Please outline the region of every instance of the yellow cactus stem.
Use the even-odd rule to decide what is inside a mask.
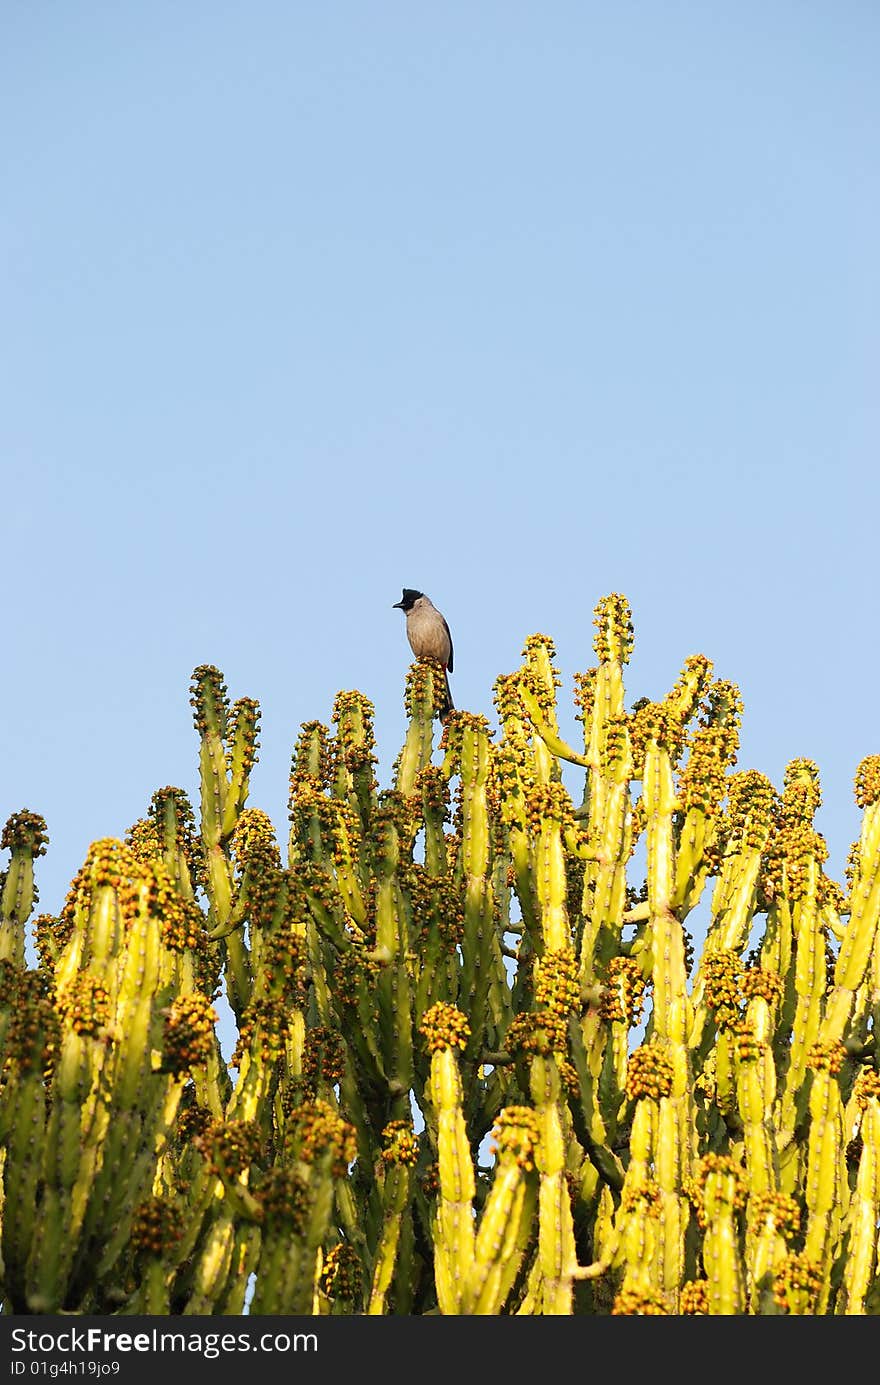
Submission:
[[[576,679],[576,698],[584,728],[586,762],[590,768],[585,786],[583,810],[587,816],[587,843],[597,862],[585,868],[582,909],[585,922],[581,943],[581,978],[585,984],[596,961],[600,966],[615,953],[626,894],[625,867],[632,841],[629,781],[641,775],[642,764],[634,764],[628,720],[624,706],[623,667],[629,659],[633,646],[631,612],[625,596],[614,593],[599,600],[594,611],[594,648],[600,665]]]
[[[275,1165],[265,1172],[254,1190],[254,1198],[261,1215],[261,1241],[253,1295],[249,1311],[253,1314],[278,1314],[292,1311],[288,1305],[308,1296],[311,1284],[310,1270],[302,1271],[308,1252],[305,1241],[311,1203],[308,1178],[303,1171]],[[305,1288],[300,1287],[304,1278]]]
[[[617,954],[626,902],[626,864],[631,852],[633,834],[629,784],[633,770],[630,741],[626,717],[622,715],[605,723],[601,763],[591,776],[586,837],[589,858],[585,864],[581,904],[583,923],[580,946],[580,973],[582,984],[587,985],[595,972],[601,972]]]
[[[799,1203],[789,1193],[767,1192],[749,1195],[746,1246],[747,1272],[750,1312],[761,1315],[776,1314],[777,1308],[774,1292],[775,1277],[800,1231],[801,1213]]]
[[[348,1177],[357,1153],[355,1128],[326,1102],[317,1098],[301,1105],[296,1111],[292,1126],[284,1141],[285,1163],[293,1174],[308,1186],[300,1219],[301,1198],[294,1186],[292,1208],[300,1228],[295,1243],[291,1245],[287,1231],[283,1235],[293,1254],[286,1264],[284,1274],[282,1312],[293,1314],[313,1313],[321,1270],[321,1248],[325,1242],[333,1213],[335,1183]]]
[[[71,982],[80,970],[91,969],[100,977],[112,966],[120,945],[123,921],[116,886],[144,874],[144,868],[129,847],[115,839],[107,838],[91,843],[85,860],[71,882],[59,922],[66,936],[66,942],[55,966],[56,986],[61,987]]]
[[[704,725],[692,735],[686,766],[680,772],[677,797],[683,817],[678,834],[673,905],[682,919],[699,903],[710,871],[714,868],[720,820],[720,805],[727,789],[724,754],[727,747],[727,732],[722,728]]]
[[[827,857],[827,847],[812,825],[812,817],[820,803],[818,772],[812,761],[801,759],[792,761],[786,768],[777,845],[782,861],[782,890],[790,905],[793,935],[795,939],[795,983],[796,1005],[792,1026],[789,1067],[786,1075],[779,1122],[781,1148],[789,1145],[806,1105],[808,1052],[819,1037],[826,986],[825,942],[819,900],[821,865]]]
[[[769,1043],[759,1040],[747,1024],[739,1025],[732,1036],[736,1075],[738,1109],[742,1121],[749,1192],[750,1196],[776,1191],[778,1184],[778,1162],[773,1115],[776,1087],[775,1065]]]
[[[658,1166],[661,1128],[661,1104],[668,1103],[673,1084],[673,1068],[669,1059],[659,1046],[647,1043],[632,1053],[628,1061],[625,1090],[627,1098],[635,1103],[630,1138],[630,1159],[624,1186],[637,1189],[656,1185],[658,1193],[659,1223],[652,1235],[652,1251],[658,1264],[651,1281],[660,1289],[665,1276],[659,1268],[664,1246],[677,1239],[680,1220],[674,1194],[660,1186],[655,1177],[655,1170]],[[662,1161],[665,1179],[669,1177],[668,1149]],[[672,1227],[661,1224],[671,1215]]]
[[[286,1051],[291,1025],[291,1013],[288,1001],[284,997],[265,995],[253,999],[243,1015],[239,1025],[239,1038],[229,1066],[239,1068],[239,1079],[227,1105],[227,1117],[248,1121],[257,1119],[261,1107],[276,1077]]]
[[[560,679],[553,665],[555,650],[553,642],[548,636],[536,634],[529,637],[523,650],[525,663],[515,680],[515,690],[529,722],[537,734],[531,745],[531,759],[532,777],[536,782],[547,783],[558,779],[562,776],[557,760],[562,759],[584,766],[589,763],[560,736],[555,701]]]
[[[536,1054],[531,1063],[530,1086],[539,1132],[536,1159],[540,1180],[538,1199],[538,1241],[537,1260],[541,1282],[540,1312],[545,1315],[571,1315],[573,1300],[573,1282],[578,1270],[569,1186],[565,1167],[567,1134],[562,1114],[566,1099],[561,1091],[559,1070],[555,1056]]]
[[[567,878],[562,829],[572,820],[572,804],[562,783],[536,784],[528,793],[526,811],[535,844],[534,871],[543,947],[557,953],[572,946],[567,907]]]
[[[834,985],[828,1001],[819,1039],[827,1044],[844,1040],[853,1010],[854,998],[867,973],[880,928],[880,754],[865,757],[858,767],[855,784],[856,803],[864,810],[858,853],[859,867],[850,896],[850,917],[844,932],[834,971]]]
[[[366,907],[359,875],[360,837],[357,817],[348,804],[327,797],[312,778],[303,778],[298,782],[292,814],[296,841],[296,856],[311,861],[321,861],[330,871],[338,896],[338,904],[359,935],[362,931],[366,918]]]
[[[209,900],[208,927],[212,939],[223,939],[226,958],[226,986],[229,1002],[236,1015],[246,1006],[250,991],[250,975],[245,942],[238,932],[241,920],[234,915],[235,893],[228,845],[249,794],[249,776],[257,755],[259,707],[254,699],[241,698],[230,707],[226,687],[220,672],[212,665],[200,665],[192,672],[191,695],[195,724],[200,740],[200,807],[205,889]]]
[[[681,925],[672,909],[674,882],[674,854],[672,817],[676,804],[672,776],[670,749],[679,731],[664,708],[655,705],[642,713],[646,738],[643,801],[647,825],[647,882],[654,965],[654,1031],[676,1044],[685,1044],[691,1006],[686,991],[685,949]]]
[[[374,727],[375,707],[364,695],[356,691],[340,691],[335,698],[331,719],[337,725],[334,785],[334,795],[349,806],[359,819],[361,833],[368,831],[376,799],[377,783],[375,775],[376,761]]]
[[[124,1244],[133,1205],[148,1188],[151,1162],[161,1153],[174,1119],[183,1081],[153,1069],[153,1053],[159,1048],[163,1017],[156,997],[165,964],[163,902],[168,875],[160,861],[140,865],[118,842],[104,843],[103,857],[125,870],[95,892],[89,920],[109,904],[119,915],[113,933],[117,953],[112,965],[102,969],[100,975],[112,977],[114,995],[111,1022],[113,1042],[104,1061],[100,1102],[97,1109],[87,1158],[81,1166],[73,1196],[78,1207],[82,1197],[82,1238],[78,1256],[87,1255],[90,1241],[105,1245],[98,1267],[109,1266]],[[70,955],[61,956],[57,974],[60,982],[67,964],[75,955],[72,938]],[[101,924],[91,932],[94,940],[104,932]],[[94,974],[95,958],[89,962]]]
[[[754,770],[732,775],[726,782],[730,804],[721,830],[724,846],[717,883],[712,897],[712,919],[705,943],[703,958],[694,978],[692,997],[695,1013],[695,1031],[692,1037],[692,1045],[699,1042],[705,1017],[701,1009],[706,985],[706,968],[717,953],[739,955],[747,941],[757,905],[761,862],[771,832],[776,795],[770,781]]]
[[[383,1211],[382,1227],[375,1255],[369,1297],[366,1309],[367,1315],[380,1315],[386,1312],[388,1295],[396,1265],[404,1218],[410,1206],[413,1172],[418,1159],[419,1143],[409,1121],[393,1120],[382,1131],[383,1143],[380,1174]]]
[[[192,1289],[183,1310],[183,1315],[209,1315],[225,1289],[233,1264],[236,1241],[236,1220],[231,1211],[221,1210],[211,1223],[200,1252],[192,1270]]]
[[[521,703],[516,692],[517,675],[499,676],[494,685],[494,699],[503,734],[503,741],[495,750],[493,758],[494,780],[499,814],[506,836],[506,844],[512,864],[512,874],[527,936],[534,939],[533,948],[538,946],[538,907],[534,884],[533,849],[526,814],[526,794],[535,777],[531,764],[531,751]]]
[[[152,1195],[137,1205],[131,1223],[130,1244],[141,1279],[137,1301],[138,1309],[146,1315],[166,1315],[170,1313],[170,1290],[173,1273],[164,1257],[179,1244],[183,1234],[183,1215],[179,1206],[164,1197]]]
[[[614,1264],[623,1268],[622,1293],[627,1291],[663,1299],[658,1258],[659,1224],[662,1214],[662,1197],[659,1187],[653,1179],[628,1177],[625,1182],[615,1222],[617,1242]]]
[[[415,793],[420,799],[425,831],[425,869],[431,877],[444,876],[448,870],[448,854],[444,826],[449,816],[450,804],[450,790],[448,781],[439,766],[429,765],[424,768],[417,777]]]
[[[444,674],[440,666],[426,660],[414,662],[410,667],[407,675],[405,705],[409,723],[405,742],[394,765],[394,787],[405,799],[413,793],[418,774],[431,762],[433,750],[433,729],[436,711],[445,695]]]
[[[79,1238],[82,1200],[74,1201],[74,1187],[82,1171],[90,1178],[94,1156],[90,1141],[95,1127],[101,1076],[109,1045],[108,1026],[111,1014],[111,998],[106,988],[88,973],[80,973],[56,998],[55,1010],[61,1021],[57,1042],[57,1055],[42,1153],[42,1193],[36,1217],[28,1267],[27,1295],[33,1311],[56,1312],[62,1303]]]
[[[474,1315],[495,1315],[501,1313],[520,1269],[533,1228],[537,1189],[536,1150],[540,1135],[538,1119],[531,1107],[511,1106],[499,1112],[492,1132],[494,1143],[491,1151],[496,1157],[493,1181],[482,1212],[476,1237],[474,1259],[462,1299],[462,1312]]]
[[[202,882],[204,875],[204,861],[201,841],[197,834],[194,812],[185,790],[167,785],[153,794],[150,803],[148,819],[154,827],[162,860],[181,896],[189,901],[194,898],[195,890]]]
[[[470,1033],[470,1026],[465,1016],[453,1006],[439,1002],[426,1011],[420,1026],[431,1054],[431,1067],[427,1093],[435,1114],[440,1188],[435,1213],[434,1237],[436,1290],[441,1314],[458,1314],[462,1312],[462,1299],[474,1259],[475,1247],[473,1200],[475,1193],[474,1171],[462,1107],[462,1089],[455,1051],[465,1049]]]
[[[469,1058],[480,1043],[486,1027],[491,977],[504,974],[494,922],[495,903],[492,879],[492,836],[490,802],[493,754],[488,723],[484,717],[461,712],[457,714],[454,734],[448,736],[449,743],[443,769],[450,773],[456,764],[460,773],[458,824],[460,844],[455,875],[464,883],[464,926],[461,950],[462,962],[458,994],[468,1013],[472,1037]]]
[[[374,817],[374,835],[376,842],[375,910],[376,953],[383,963],[376,985],[380,1045],[385,1072],[401,1091],[408,1090],[412,1081],[412,1012],[413,998],[410,971],[407,961],[411,948],[405,909],[398,872],[403,831],[400,797],[393,795],[382,801]]]
[[[490,729],[484,717],[460,712],[456,720],[455,736],[450,736],[444,769],[450,772],[456,764],[461,775],[461,864],[465,876],[471,879],[484,879],[489,865],[491,840],[487,788],[492,766],[492,748],[490,740]]]
[[[777,1015],[784,996],[784,983],[778,973],[755,966],[746,969],[739,977],[739,989],[746,1003],[744,1021],[759,1042],[768,1043],[772,1040],[775,1031]]]
[[[672,907],[675,861],[672,815],[676,804],[672,779],[672,757],[680,746],[681,726],[672,709],[649,703],[638,715],[639,733],[645,746],[642,800],[647,824],[647,887],[650,923],[653,993],[652,1031],[672,1066],[672,1090],[661,1105],[657,1177],[663,1199],[663,1214],[660,1225],[663,1292],[676,1298],[683,1278],[684,1235],[688,1213],[681,1192],[683,1180],[689,1175],[695,1150],[695,1125],[693,1090],[687,1041],[692,1025],[692,1009],[687,990],[687,966],[684,930]]]
[[[865,1069],[854,1084],[854,1097],[860,1112],[858,1132],[858,1161],[855,1185],[845,1226],[849,1239],[849,1252],[844,1265],[842,1312],[852,1315],[863,1315],[867,1312],[866,1299],[878,1270],[878,1245],[877,1228],[880,1215],[880,1075],[875,1070]]]
[[[45,820],[38,814],[25,809],[12,815],[5,823],[0,840],[0,849],[8,849],[12,855],[6,872],[0,875],[0,960],[8,960],[20,968],[25,966],[25,925],[39,896],[34,879],[34,861],[46,853],[48,841]]]
[[[51,1071],[58,1055],[59,1033],[58,1017],[50,1000],[43,994],[42,978],[30,972],[17,976],[14,1008],[6,1035],[6,1069],[0,1095],[0,1141],[5,1151],[3,1168],[4,1212],[2,1231],[2,1256],[6,1293],[16,1312],[31,1312],[25,1296],[25,1270],[34,1234],[47,1113],[45,1074]],[[60,1219],[51,1224],[52,1242],[45,1251],[54,1259],[62,1254]]]
[[[224,742],[227,733],[229,706],[226,686],[218,669],[211,665],[200,665],[193,671],[190,698],[195,726],[200,738],[200,768],[202,833],[206,846],[217,846],[222,835],[228,791]]]
[[[828,1272],[834,1247],[838,1242],[841,1225],[848,1209],[849,1190],[843,1157],[843,1111],[838,1076],[846,1058],[846,1052],[842,1045],[812,1045],[808,1058],[813,1075],[809,1099],[810,1121],[805,1189],[805,1200],[809,1214],[804,1245],[804,1252],[822,1275],[818,1311],[825,1311],[830,1290]]]
[[[702,1258],[706,1276],[709,1311],[710,1315],[734,1315],[746,1313],[743,1269],[740,1257],[736,1215],[745,1203],[745,1192],[741,1172],[731,1156],[710,1154],[703,1157],[696,1166],[694,1182],[698,1193],[698,1220],[704,1231]]]
[[[249,795],[249,776],[256,761],[259,742],[260,707],[256,700],[248,697],[241,697],[234,702],[229,710],[225,755],[225,769],[228,776],[229,786],[222,827],[223,836],[227,837],[232,832]]]
[[[587,757],[595,763],[599,763],[605,724],[610,720],[620,718],[624,713],[623,667],[629,662],[634,645],[631,610],[626,597],[618,593],[612,593],[599,600],[594,609],[593,623],[596,631],[592,645],[598,661],[598,667],[590,681],[589,691],[581,684],[582,695],[586,694],[591,714],[585,720],[585,728],[589,733],[587,741]]]

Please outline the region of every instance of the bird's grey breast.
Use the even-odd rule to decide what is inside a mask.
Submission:
[[[443,617],[431,604],[424,604],[422,597],[407,614],[406,621],[408,639],[416,657],[434,658],[445,665],[449,662],[450,648],[450,640]]]

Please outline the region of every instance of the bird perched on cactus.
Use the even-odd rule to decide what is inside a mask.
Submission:
[[[446,619],[425,594],[415,589],[403,588],[401,601],[395,603],[393,608],[402,610],[406,617],[406,630],[409,643],[416,658],[433,660],[443,667],[445,690],[443,705],[439,710],[440,718],[444,723],[454,708],[448,677],[448,673],[453,671],[453,643]]]

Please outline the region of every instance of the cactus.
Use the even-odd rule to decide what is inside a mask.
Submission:
[[[634,642],[629,603],[613,592],[595,607],[594,665],[574,679],[582,747],[562,735],[554,642],[540,633],[526,639],[520,666],[495,681],[496,731],[484,716],[456,710],[437,731],[438,667],[418,660],[406,676],[407,735],[385,790],[376,783],[372,704],[360,692],[339,692],[328,722],[304,721],[292,753],[287,842],[249,799],[261,711],[253,698],[230,700],[220,670],[201,664],[190,685],[200,763],[197,811],[180,788],[161,787],[128,832],[93,843],[58,916],[36,915],[35,865],[47,846],[45,823],[28,809],[10,817],[1,841],[11,858],[0,883],[0,1231],[2,1312],[35,1314],[862,1315],[880,1312],[877,1219],[880,1214],[880,755],[866,755],[854,774],[861,825],[842,886],[826,875],[827,849],[814,823],[821,792],[817,765],[803,757],[788,764],[780,790],[756,770],[737,768],[741,697],[702,654],[689,656],[668,693],[627,706],[624,677]],[[224,1059],[215,1004],[223,988],[236,1024],[234,1052]],[[698,949],[688,923],[701,901],[707,915]]]

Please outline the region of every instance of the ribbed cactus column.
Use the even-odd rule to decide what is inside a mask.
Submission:
[[[821,801],[817,767],[812,761],[802,759],[791,762],[786,768],[776,848],[781,864],[781,892],[794,941],[794,989],[796,1001],[791,1023],[790,1049],[781,1097],[779,1122],[782,1174],[786,1191],[793,1191],[799,1175],[796,1169],[797,1149],[792,1143],[796,1125],[803,1118],[809,1094],[806,1078],[809,1050],[818,1039],[823,1015],[826,980],[825,942],[820,907],[821,866],[828,852],[812,821]]]
[[[746,1168],[747,1224],[745,1250],[748,1290],[753,1311],[759,1311],[765,1276],[773,1267],[778,1257],[780,1242],[774,1227],[768,1224],[767,1208],[773,1209],[779,1185],[779,1157],[774,1115],[776,1100],[776,1070],[771,1042],[783,991],[783,983],[777,974],[755,967],[742,974],[739,983],[747,1002],[744,1022],[734,1024],[718,1038],[733,1055],[737,1108],[742,1124]],[[716,959],[734,955],[729,953],[715,953]]]
[[[299,1107],[285,1151],[286,1167],[270,1173],[256,1197],[263,1209],[262,1243],[251,1312],[258,1314],[309,1314],[315,1311],[321,1271],[321,1247],[325,1242],[333,1214],[335,1182],[344,1178],[356,1152],[354,1128],[320,1098]]]
[[[856,1178],[846,1224],[849,1252],[844,1266],[843,1285],[843,1301],[838,1311],[851,1315],[863,1315],[869,1311],[866,1301],[878,1271],[878,1243],[877,1228],[880,1217],[880,1075],[875,1069],[865,1069],[855,1083],[853,1094],[858,1123],[855,1149],[858,1153]]]
[[[843,1046],[815,1043],[807,1059],[813,1074],[809,1097],[810,1125],[804,1194],[808,1211],[804,1250],[805,1256],[815,1268],[822,1282],[818,1305],[818,1312],[825,1312],[830,1291],[829,1271],[833,1249],[838,1243],[841,1227],[848,1209],[849,1193],[843,1150],[843,1109],[838,1078],[846,1056]]]
[[[495,1315],[502,1312],[521,1267],[532,1234],[535,1210],[537,1181],[535,1152],[540,1139],[539,1123],[534,1112],[529,1107],[510,1106],[499,1113],[493,1131],[493,1152],[496,1158],[492,1184],[482,1211],[476,1236],[473,1262],[462,1300],[462,1312],[474,1315]]]
[[[187,1296],[180,1311],[187,1315],[202,1315],[214,1313],[222,1301],[236,1258],[240,1218],[243,1230],[259,1220],[260,1208],[250,1189],[250,1171],[261,1155],[261,1135],[254,1123],[234,1119],[212,1121],[196,1138],[195,1144],[205,1159],[204,1175],[209,1191],[209,1211],[196,1248],[188,1263],[184,1280]]]
[[[4,963],[1,1000],[12,1009],[5,1042],[6,1068],[0,1094],[0,1143],[4,1149],[2,1250],[4,1311],[16,1313],[32,1312],[26,1292],[26,1279],[39,1207],[39,1197],[47,1112],[44,1072],[52,1063],[58,1040],[58,1017],[50,1000],[45,996],[37,973],[17,974]],[[46,1273],[52,1278],[61,1253],[60,1238],[63,1229],[58,1218],[52,1227],[52,1238],[43,1250],[50,1262]],[[48,1306],[44,1300],[37,1309],[44,1312]]]
[[[736,1215],[744,1203],[740,1173],[733,1159],[726,1155],[708,1154],[700,1160],[695,1173],[698,1200],[701,1205],[700,1221],[704,1231],[702,1256],[706,1275],[709,1314],[727,1316],[745,1313],[745,1282],[740,1254]]]
[[[199,768],[200,772],[201,836],[205,867],[205,887],[209,902],[208,924],[213,938],[223,938],[226,952],[226,986],[230,1005],[239,1016],[249,1001],[251,981],[246,946],[238,920],[234,916],[234,890],[231,865],[226,847],[250,792],[250,774],[257,756],[260,711],[255,700],[241,697],[230,708],[225,684],[218,669],[211,665],[200,665],[193,672],[190,699],[200,740]]]
[[[407,679],[405,703],[409,721],[406,739],[394,765],[395,788],[405,798],[413,793],[419,774],[430,764],[433,750],[433,724],[443,697],[443,671],[429,661],[418,661],[410,667]]]
[[[141,865],[121,843],[111,839],[93,848],[91,876],[96,894],[92,908],[99,912],[115,904],[121,924],[113,972],[111,1024],[116,1040],[105,1062],[95,1128],[102,1131],[100,1164],[93,1175],[82,1218],[82,1232],[73,1276],[93,1273],[97,1249],[103,1249],[98,1262],[98,1274],[109,1274],[126,1241],[134,1208],[149,1191],[155,1159],[168,1140],[183,1085],[173,1074],[153,1068],[153,1053],[161,1048],[163,1025],[162,1002],[171,998],[161,987],[167,943],[179,944],[187,923],[181,903],[162,866]],[[92,1172],[86,1162],[78,1178],[87,1179]]]
[[[476,1191],[473,1165],[462,1106],[462,1088],[455,1051],[465,1049],[470,1032],[466,1017],[454,1007],[438,1003],[424,1015],[420,1028],[431,1054],[431,1073],[426,1094],[431,1104],[436,1143],[439,1179],[439,1190],[433,1224],[434,1273],[438,1304],[442,1315],[461,1314],[464,1293],[474,1261],[475,1243],[473,1200]]]
[[[459,711],[447,732],[449,744],[444,762],[444,775],[449,779],[457,768],[460,775],[459,848],[454,875],[464,890],[464,906],[459,999],[468,1016],[470,1035],[467,1050],[469,1059],[482,1049],[488,1019],[489,989],[493,979],[503,975],[503,965],[495,929],[492,877],[492,837],[488,789],[493,764],[488,725],[484,718]]]
[[[367,1315],[381,1315],[387,1311],[388,1296],[398,1262],[401,1244],[410,1245],[410,1237],[405,1233],[411,1222],[411,1205],[413,1170],[418,1160],[418,1141],[414,1135],[411,1123],[400,1120],[390,1122],[383,1132],[383,1145],[380,1170],[382,1209],[382,1221],[373,1263],[370,1292],[366,1310]]]
[[[799,1236],[801,1227],[801,1213],[799,1203],[790,1195],[778,1192],[767,1192],[750,1197],[748,1212],[749,1223],[746,1247],[749,1309],[753,1314],[778,1315],[779,1307],[775,1292],[777,1277],[788,1258],[789,1248]]]
[[[375,954],[381,965],[375,984],[383,1069],[389,1084],[390,1104],[386,1115],[400,1120],[409,1114],[408,1097],[413,1081],[413,1014],[414,1002],[411,966],[407,960],[411,950],[406,909],[398,873],[401,853],[401,838],[407,836],[408,819],[397,800],[391,798],[378,812],[375,820],[374,845],[376,941]]]
[[[215,1016],[206,999],[190,987],[182,997],[178,987],[198,974],[197,961],[180,962],[200,941],[200,932],[160,859],[143,860],[116,838],[95,842],[71,888],[62,918],[54,922],[43,971],[21,974],[19,1006],[35,1033],[23,1052],[32,1054],[45,1024],[51,1024],[53,1037],[38,1074],[31,1063],[20,1085],[31,1094],[32,1123],[43,1112],[36,1161],[17,1150],[15,1131],[21,1128],[22,1110],[15,1116],[4,1174],[6,1206],[21,1205],[21,1215],[4,1221],[4,1256],[9,1263],[13,1290],[34,1312],[76,1310],[86,1296],[107,1291],[126,1248],[135,1208],[147,1192],[166,1151],[185,1079],[171,1057],[174,1006],[181,1007],[176,1042],[193,1053],[195,1011],[199,1009],[202,1039],[213,1036]],[[192,1038],[185,1042],[181,1031],[189,1024]]]
[[[521,913],[523,938],[519,953],[523,956],[540,949],[531,837],[526,815],[526,795],[535,778],[529,732],[519,691],[520,675],[513,674],[499,677],[494,686],[494,699],[504,738],[495,753],[495,766],[499,797],[499,808],[511,864],[511,875]]]
[[[55,1311],[62,1304],[77,1244],[85,1200],[84,1173],[88,1179],[94,1175],[97,1150],[89,1138],[99,1118],[99,1086],[108,1049],[108,1027],[111,1015],[111,997],[106,987],[88,972],[78,974],[57,994],[56,1011],[61,1021],[58,1036],[58,1060],[55,1068],[43,1149],[42,1190],[28,1263],[28,1302],[32,1311]]]
[[[660,1117],[661,1104],[668,1101],[673,1085],[672,1063],[658,1045],[646,1044],[635,1050],[627,1062],[625,1092],[634,1108],[629,1142],[629,1160],[613,1231],[606,1257],[614,1265],[619,1285],[614,1310],[617,1315],[670,1312],[670,1302],[664,1284],[661,1224],[669,1205],[663,1197],[654,1172],[663,1161],[659,1147],[660,1138],[668,1138],[668,1131],[662,1129]]]
[[[373,727],[374,705],[358,691],[338,693],[333,708],[332,719],[336,725],[334,791],[336,797],[346,802],[359,819],[361,841],[368,837],[372,815],[375,810],[377,785],[374,772],[376,757],[374,752],[375,742]]]
[[[856,1006],[856,997],[865,981],[880,932],[880,754],[865,758],[858,767],[855,784],[856,803],[863,809],[862,827],[857,849],[857,869],[853,878],[849,907],[849,920],[844,932],[834,971],[834,984],[828,1000],[819,1038],[824,1045],[839,1042],[846,1037]],[[880,1003],[876,995],[864,998],[867,1005],[873,1004],[875,1017],[880,1013]]]
[[[547,1315],[570,1315],[572,1311],[574,1279],[577,1271],[577,1257],[570,1195],[566,1172],[567,1132],[563,1118],[564,1100],[557,1061],[554,1055],[537,1053],[533,1058],[530,1071],[530,1090],[539,1132],[536,1154],[536,1163],[540,1179],[538,1195],[538,1242],[536,1266],[540,1274],[540,1290],[534,1311]]]
[[[10,849],[11,859],[5,874],[0,875],[0,961],[7,960],[19,967],[25,966],[25,927],[38,896],[34,878],[34,861],[45,853],[48,841],[45,821],[40,815],[23,809],[8,819],[0,837],[0,849]]]
[[[535,634],[527,639],[523,651],[525,661],[516,680],[516,692],[535,731],[529,742],[529,779],[534,783],[549,783],[562,779],[557,756],[569,757],[580,763],[580,757],[570,750],[560,736],[556,708],[556,689],[561,682],[553,664],[555,653],[554,643],[547,635]]]
[[[776,1097],[776,1072],[771,1045],[775,1017],[782,995],[782,984],[777,974],[754,968],[743,973],[740,984],[748,999],[745,1019],[734,1038],[737,1103],[743,1126],[749,1198],[775,1191],[779,1183],[779,1162],[774,1116]]]
[[[692,1021],[692,1009],[686,986],[687,972],[683,928],[672,908],[675,877],[673,818],[676,802],[673,785],[671,752],[680,733],[677,721],[662,707],[646,708],[643,720],[645,739],[643,795],[647,845],[647,883],[653,991],[652,1031],[654,1038],[671,1063],[673,1075],[670,1095],[661,1101],[656,1177],[662,1200],[661,1234],[662,1290],[676,1306],[684,1268],[684,1233],[688,1212],[681,1192],[683,1179],[689,1176],[694,1121],[692,1084],[687,1043]]]

